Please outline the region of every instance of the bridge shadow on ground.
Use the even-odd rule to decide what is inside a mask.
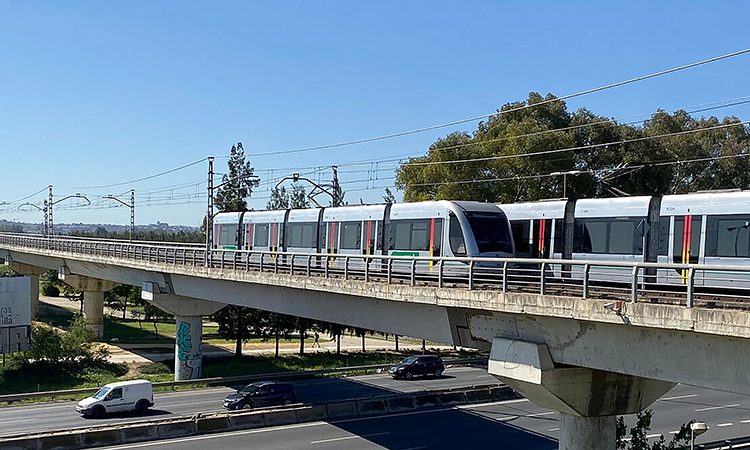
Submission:
[[[346,433],[350,433],[386,449],[497,449],[552,450],[558,448],[558,442],[552,438],[510,423],[500,422],[491,418],[465,410],[453,409],[438,409],[370,418],[345,420],[331,423]],[[546,421],[551,419],[540,419]]]

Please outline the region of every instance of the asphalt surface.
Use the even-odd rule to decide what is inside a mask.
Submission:
[[[227,386],[193,391],[180,391],[154,395],[155,406],[145,415],[136,416],[131,414],[112,415],[104,419],[85,419],[76,414],[75,407],[76,402],[65,402],[27,406],[15,406],[0,408],[0,436],[37,431],[62,430],[111,423],[121,423],[145,420],[149,418],[167,418],[173,415],[189,415],[198,412],[223,411],[222,400],[232,389]],[[350,398],[356,398],[377,395],[497,383],[497,379],[487,374],[486,370],[466,367],[447,368],[442,378],[437,379],[423,378],[410,381],[394,380],[385,374],[368,375],[345,378],[330,378],[314,379],[295,382],[294,387],[299,401],[303,403],[318,403]]]
[[[318,422],[152,442],[106,447],[111,450],[123,449],[185,450],[210,445],[212,450],[255,448],[330,450],[337,449],[379,449],[400,450],[469,448],[473,449],[498,448],[534,450],[556,449],[559,433],[558,414],[540,407],[524,399],[405,413],[386,416],[361,418],[329,422]],[[750,434],[750,397],[741,396],[685,386],[678,386],[651,407],[655,413],[651,438],[663,433],[670,440],[669,434],[691,419],[705,420],[710,430],[696,440],[697,444],[741,437]]]
[[[386,416],[304,424],[135,444],[107,447],[111,450],[124,449],[184,450],[210,445],[213,450],[249,448],[299,449],[327,450],[338,449],[387,449],[398,450],[471,448],[476,449],[493,448],[535,450],[556,449],[559,431],[557,414],[539,407],[524,399],[520,399],[477,405],[467,405],[456,408],[421,411]],[[710,429],[697,443],[736,437],[750,430],[750,425],[741,423],[741,417],[750,418],[750,398],[682,386],[677,387],[653,406],[655,418],[654,434],[675,431],[681,423],[692,418],[707,420]],[[730,419],[734,425],[719,426]]]
[[[405,413],[386,416],[311,423],[118,446],[110,449],[187,449],[209,444],[213,450],[245,448],[366,449],[522,448],[526,450],[543,450],[556,448],[559,429],[557,413],[537,406],[524,398],[492,403]],[[651,436],[665,435],[666,439],[684,423],[694,419],[707,422],[710,430],[696,442],[711,442],[742,437],[750,435],[750,397],[680,385],[676,387],[653,405],[654,417]],[[315,402],[377,394],[414,391],[491,383],[495,380],[482,369],[460,367],[448,369],[444,378],[407,381],[396,381],[384,374],[338,379],[311,380],[294,383],[301,402]],[[122,416],[99,420],[85,420],[76,415],[73,402],[53,404],[2,408],[0,412],[0,434],[71,428],[103,423],[119,423],[144,419],[144,417]],[[157,395],[152,417],[167,417],[171,414],[189,414],[201,411],[221,410],[220,403],[229,387]]]

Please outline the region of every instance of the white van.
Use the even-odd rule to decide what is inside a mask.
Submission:
[[[103,417],[106,413],[135,411],[141,413],[145,412],[148,408],[154,405],[153,400],[153,390],[151,382],[147,380],[132,380],[107,384],[92,396],[80,401],[77,405],[76,409],[78,413],[85,417]]]

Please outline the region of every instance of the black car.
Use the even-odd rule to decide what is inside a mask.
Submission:
[[[223,406],[230,410],[245,409],[283,405],[288,405],[296,402],[296,397],[291,384],[287,383],[263,381],[265,382],[256,382],[248,385],[234,393],[227,395],[223,402]]]
[[[428,355],[420,356],[409,356],[396,365],[390,368],[389,372],[393,378],[397,379],[402,378],[409,380],[416,376],[429,376],[440,377],[445,369],[443,362],[438,356]]]

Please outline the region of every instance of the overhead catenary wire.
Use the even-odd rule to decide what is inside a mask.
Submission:
[[[631,84],[703,65],[712,63],[750,53],[750,47],[741,50],[666,69],[624,80],[572,93],[535,103],[479,115],[435,125],[399,132],[367,138],[353,140],[331,144],[254,153],[249,153],[248,156],[272,156],[284,154],[297,153],[329,149],[384,140],[416,134],[470,122],[474,122],[491,117],[531,108],[554,102],[566,100]]]
[[[652,112],[622,118],[623,122],[618,122],[614,119],[606,119],[599,121],[559,128],[544,130],[528,133],[484,140],[480,143],[476,142],[470,142],[441,147],[440,150],[447,150],[473,146],[481,144],[505,141],[554,133],[569,131],[603,124],[624,125],[633,125],[644,122],[653,116]],[[750,96],[744,96],[725,100],[683,107],[686,113],[691,114],[726,108],[750,103]],[[374,163],[398,163],[410,158],[424,157],[423,150],[418,154],[412,152],[387,158],[370,159],[336,164],[338,168],[367,165]],[[267,171],[279,171],[279,172],[320,168],[321,166],[294,167],[263,169]],[[323,170],[331,166],[322,166]],[[642,120],[631,120],[637,118],[642,118]]]
[[[434,161],[421,161],[404,163],[402,166],[417,166],[454,164],[482,162],[536,156],[549,155],[563,152],[581,150],[595,148],[612,145],[617,145],[678,136],[715,130],[748,125],[750,121],[744,121],[714,126],[663,134],[621,140],[608,142],[555,149],[541,151],[476,158],[472,158],[456,160]]]

